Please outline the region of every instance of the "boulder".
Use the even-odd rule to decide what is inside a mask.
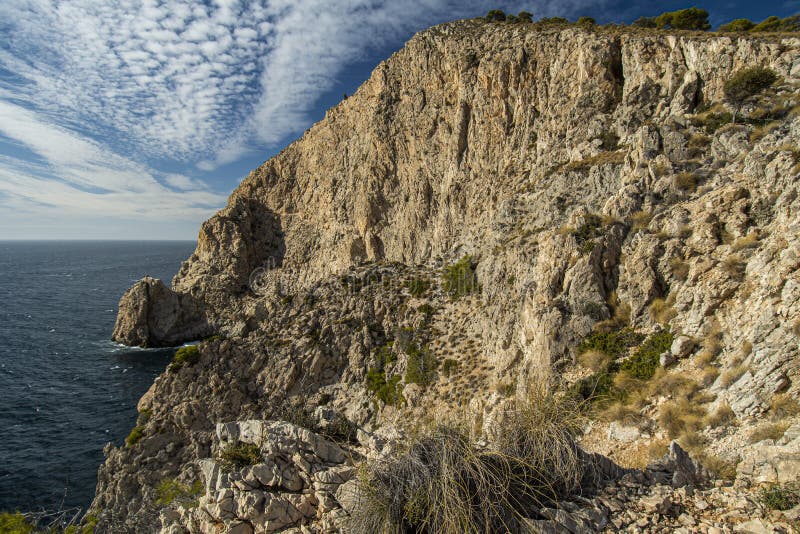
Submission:
[[[695,344],[691,338],[687,336],[677,336],[673,341],[670,350],[671,354],[678,359],[684,358],[690,354],[694,348]]]
[[[196,340],[211,334],[213,330],[206,321],[200,305],[191,296],[177,293],[165,285],[161,280],[145,276],[124,293],[119,303],[119,309],[112,337],[113,340],[126,345],[148,347],[176,346],[188,341]]]

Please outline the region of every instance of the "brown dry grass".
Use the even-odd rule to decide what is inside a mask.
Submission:
[[[757,247],[759,243],[759,235],[755,232],[750,232],[745,236],[738,238],[732,243],[731,247],[732,251],[737,252],[743,250]]]
[[[705,420],[705,424],[710,427],[713,428],[724,426],[729,426],[735,424],[737,420],[736,415],[728,404],[721,404],[714,413],[708,415]]]
[[[579,488],[586,469],[573,438],[585,424],[579,408],[571,399],[555,396],[543,387],[532,387],[526,401],[517,405],[494,430],[488,447],[480,445],[480,438],[463,425],[451,421],[421,429],[399,453],[365,464],[359,477],[359,484],[363,497],[348,521],[348,531],[356,533],[397,532],[407,529],[445,533],[478,533],[490,531],[516,531],[522,522],[524,509],[563,498]]]
[[[648,312],[651,318],[656,322],[666,326],[677,314],[673,307],[675,300],[674,294],[670,294],[666,299],[660,298],[654,299],[648,307]]]
[[[689,264],[681,258],[672,258],[669,262],[670,269],[673,276],[677,279],[684,282],[687,278],[689,273]]]
[[[578,356],[578,360],[581,365],[590,369],[594,372],[597,372],[608,364],[612,360],[608,355],[601,351],[593,350],[588,350]]]
[[[749,366],[741,364],[739,364],[727,370],[721,375],[720,379],[720,384],[724,387],[728,387],[737,381],[749,370]]]
[[[670,437],[674,439],[682,435],[700,430],[703,426],[703,419],[706,414],[703,407],[685,398],[667,402],[662,405],[659,410],[657,419],[660,426],[665,429]]]
[[[779,422],[775,423],[764,423],[755,428],[750,434],[749,437],[750,443],[757,443],[766,440],[778,440],[783,436],[789,425],[785,422]]]
[[[778,420],[789,418],[800,414],[800,402],[790,395],[785,393],[774,395],[772,399],[771,398],[769,413],[772,418]]]

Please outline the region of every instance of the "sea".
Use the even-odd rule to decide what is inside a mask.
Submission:
[[[136,402],[167,365],[175,349],[143,349],[124,347],[111,340],[120,295],[144,274],[161,279],[168,283],[195,247],[195,242],[37,241],[33,242],[0,242],[0,511],[55,511],[88,507],[95,493],[97,470],[103,459],[102,448],[108,441],[120,446],[136,421]]]

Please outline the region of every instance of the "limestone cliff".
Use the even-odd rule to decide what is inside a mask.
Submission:
[[[222,337],[201,343],[199,362],[164,373],[141,402],[143,439],[131,447],[109,450],[93,507],[104,525],[125,530],[156,522],[159,481],[202,479],[199,461],[219,453],[217,423],[278,418],[286,405],[332,410],[361,428],[361,439],[375,441],[374,431],[432,411],[466,404],[488,426],[496,408],[554,369],[566,388],[592,374],[576,361],[580,345],[594,332],[628,330],[642,337],[665,331],[676,341],[661,356],[665,375],[696,378],[695,398],[709,414],[729,406],[739,425],[755,428],[771,414],[777,397],[797,402],[800,313],[800,202],[798,198],[800,39],[749,37],[460,21],[421,32],[375,70],[370,79],[285,150],[252,172],[231,196],[227,207],[201,226],[196,252],[184,263],[169,288],[155,280],[140,281],[122,298],[114,338],[133,345],[172,345],[214,334]],[[635,407],[636,417],[596,425],[585,441],[620,460],[674,434],[660,425],[659,413],[685,393],[663,391]],[[772,89],[746,106],[744,124],[731,124],[722,102],[722,84],[738,69],[758,65],[771,67],[781,78]],[[243,516],[244,496],[230,510],[219,507],[236,493],[218,484],[201,503],[207,515],[170,515],[164,522],[199,532],[220,524],[259,531],[266,518]],[[334,491],[322,488],[278,529],[290,524],[335,525]],[[466,256],[474,263],[479,288],[458,299],[442,283],[441,269]],[[733,462],[744,445],[744,433],[729,426],[700,428],[712,452]],[[399,380],[400,406],[369,388],[368,372],[376,367]],[[425,381],[409,380],[408,369],[423,348],[436,365]],[[797,413],[779,424],[790,426]]]

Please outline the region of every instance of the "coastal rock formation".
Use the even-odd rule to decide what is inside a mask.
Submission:
[[[149,277],[145,277],[130,288],[120,300],[119,311],[112,337],[115,341],[129,345],[137,345],[145,347],[178,345],[187,340],[194,340],[206,336],[211,331],[204,318],[200,309],[191,295],[180,294],[173,291],[160,280]]]
[[[751,37],[564,25],[497,24],[461,20],[424,31],[376,69],[368,81],[282,152],[252,172],[232,194],[228,206],[202,226],[196,252],[181,267],[170,287],[147,278],[123,296],[114,337],[121,342],[146,346],[178,344],[215,334],[200,344],[196,362],[170,366],[141,401],[137,438],[125,447],[109,447],[92,510],[102,531],[209,531],[212,524],[237,532],[266,531],[267,518],[251,516],[268,498],[283,504],[285,488],[210,475],[218,464],[221,444],[244,434],[219,423],[254,420],[263,427],[322,432],[327,411],[338,414],[361,439],[358,459],[388,454],[398,428],[467,411],[473,427],[489,434],[505,408],[525,396],[530,383],[547,380],[595,405],[580,446],[641,470],[675,439],[706,467],[676,469],[695,462],[671,445],[672,463],[651,468],[652,478],[623,477],[600,492],[604,520],[583,504],[563,504],[536,529],[585,524],[583,531],[645,528],[735,528],[751,520],[781,526],[792,518],[740,512],[757,500],[758,484],[783,482],[768,473],[797,470],[796,441],[787,440],[800,415],[800,194],[800,38]],[[290,454],[282,466],[299,485],[279,524],[324,531],[335,524],[330,511],[345,509],[346,491],[317,492],[314,469],[349,469],[351,460],[334,462],[309,452],[311,469]],[[738,69],[757,65],[772,68],[781,79],[739,111],[736,125],[723,100],[723,85]],[[158,487],[175,478],[184,488],[200,480],[206,487],[195,512],[165,505]],[[265,451],[264,464],[279,463]]]

